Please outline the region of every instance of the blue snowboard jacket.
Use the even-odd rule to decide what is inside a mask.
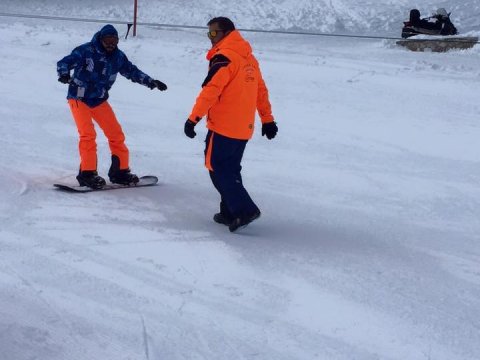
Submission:
[[[74,70],[68,91],[67,99],[75,99],[83,101],[90,107],[95,107],[107,100],[109,96],[108,92],[116,80],[117,72],[134,82],[142,84],[149,87],[152,86],[153,79],[149,76],[140,70],[128,60],[127,56],[118,48],[109,54],[104,49],[100,41],[100,37],[106,35],[116,35],[118,38],[118,31],[111,25],[106,25],[94,35],[91,41],[79,46],[73,50],[71,54],[58,61],[57,66],[57,72],[59,76],[70,74],[70,70]]]

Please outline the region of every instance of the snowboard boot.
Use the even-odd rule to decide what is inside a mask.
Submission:
[[[255,212],[249,215],[245,216],[238,217],[232,220],[232,222],[228,225],[229,227],[230,232],[234,232],[238,229],[246,226],[255,220],[259,218],[261,214],[260,210],[256,210]]]
[[[222,224],[228,226],[229,226],[232,221],[232,219],[224,214],[220,212],[215,214],[214,213],[213,220],[217,223]]]
[[[217,223],[222,224],[228,226],[229,226],[233,219],[232,214],[231,216],[230,212],[223,201],[221,201],[220,204],[220,212],[215,214],[214,213],[213,220]]]
[[[123,185],[134,185],[140,181],[137,175],[133,174],[129,168],[125,169],[120,169],[120,161],[117,155],[112,155],[112,163],[108,173],[109,178],[110,182]]]
[[[79,173],[76,178],[79,183],[80,186],[85,186],[89,187],[93,189],[99,189],[106,185],[105,181],[102,177],[98,175],[97,171],[79,171]]]
[[[130,169],[123,169],[113,172],[109,172],[109,176],[110,182],[117,184],[126,185],[134,185],[138,183],[139,181],[139,177],[135,174],[131,173]]]

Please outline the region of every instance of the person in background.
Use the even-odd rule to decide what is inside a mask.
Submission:
[[[456,35],[458,32],[456,28],[453,24],[450,19],[450,14],[443,8],[439,8],[432,17],[436,19],[436,23],[440,30],[440,34],[443,35]]]
[[[207,114],[207,131],[205,153],[205,164],[209,172],[212,183],[221,196],[220,211],[213,216],[214,221],[228,226],[230,231],[233,232],[259,218],[261,213],[243,185],[241,174],[241,162],[247,142],[253,136],[255,117],[255,112],[258,111],[262,124],[262,134],[270,140],[276,136],[278,129],[273,117],[267,88],[263,79],[257,59],[253,56],[251,46],[242,36],[230,19],[225,17],[215,17],[208,22],[209,30],[207,34],[212,45],[206,56],[209,63],[209,70],[192,110],[184,126],[184,133],[190,138],[196,137],[195,126]]]
[[[424,18],[422,20],[420,11],[417,9],[412,9],[410,12],[409,22],[406,23],[406,25],[414,27],[421,29],[438,31],[441,28],[435,22],[431,22]]]
[[[97,173],[97,155],[96,134],[93,119],[103,131],[108,140],[112,158],[111,166],[108,173],[109,179],[112,183],[128,185],[134,184],[139,181],[138,177],[129,170],[129,151],[125,143],[125,137],[121,127],[108,101],[108,92],[114,83],[118,73],[134,82],[139,83],[152,89],[166,90],[167,86],[162,82],[154,79],[141,71],[129,61],[127,57],[118,47],[119,38],[117,30],[110,23],[96,33],[91,41],[75,48],[70,55],[66,56],[57,63],[58,82],[69,84],[67,100],[79,133],[80,170],[77,179],[81,186],[87,186],[95,189],[103,187],[107,182]],[[73,77],[69,74],[73,69]]]

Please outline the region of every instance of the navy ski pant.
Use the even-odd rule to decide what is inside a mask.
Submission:
[[[212,131],[208,131],[206,139],[205,156],[206,166],[210,172],[210,177],[214,186],[220,194],[221,197],[220,210],[224,215],[231,218],[244,217],[248,217],[259,210],[244,187],[242,182],[241,171],[241,162],[246,145],[249,140],[242,140],[226,137]]]

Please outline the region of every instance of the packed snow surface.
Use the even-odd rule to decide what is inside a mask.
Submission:
[[[120,77],[110,93],[110,102],[126,133],[133,171],[140,175],[159,175],[160,186],[83,194],[71,194],[53,190],[53,182],[73,182],[78,169],[77,132],[66,102],[66,86],[57,82],[56,62],[90,37],[104,24],[1,17],[0,30],[0,144],[0,358],[7,360],[76,360],[107,359],[123,360],[232,359],[293,360],[347,360],[396,359],[475,360],[480,358],[480,108],[479,46],[465,51],[442,53],[414,53],[395,45],[395,41],[246,33],[261,64],[279,129],[278,137],[268,142],[257,129],[245,152],[243,167],[244,184],[263,212],[260,219],[235,234],[211,220],[220,202],[203,165],[204,121],[198,125],[196,139],[185,138],[182,128],[208,69],[205,54],[210,46],[205,31],[140,27],[136,38],[121,39],[120,47],[139,68],[170,86],[166,92],[153,91]],[[479,32],[480,4],[476,1],[340,1],[233,1],[201,0],[193,2],[139,1],[141,21],[204,26],[211,16],[228,15],[242,28],[301,29],[346,33],[398,35],[410,8],[417,7],[426,15],[439,6],[445,6],[462,32]],[[1,1],[0,12],[129,20],[133,1]],[[98,130],[99,173],[105,176],[111,161],[106,139]],[[117,26],[122,36],[127,26]]]

